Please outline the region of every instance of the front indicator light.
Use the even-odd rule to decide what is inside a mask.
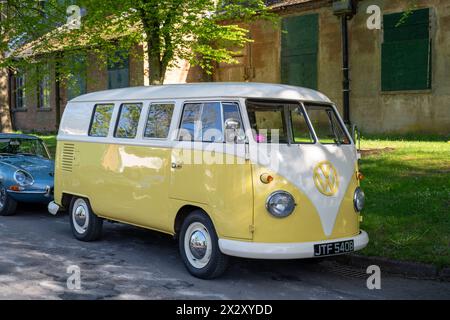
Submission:
[[[270,214],[278,218],[283,218],[289,216],[294,210],[296,205],[293,196],[289,193],[285,191],[276,191],[270,195],[267,199],[266,204],[266,208]]]
[[[274,177],[266,173],[265,173],[260,176],[260,178],[261,182],[265,184],[267,184],[273,181]]]
[[[22,186],[12,185],[14,186],[10,186],[9,189],[12,191],[19,192],[24,190],[26,188],[20,187]]]

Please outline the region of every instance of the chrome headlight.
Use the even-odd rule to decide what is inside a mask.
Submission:
[[[354,207],[357,212],[359,212],[363,209],[365,201],[365,195],[361,188],[357,187],[355,191],[353,199],[354,203]]]
[[[281,218],[289,216],[293,211],[296,205],[293,196],[289,193],[285,191],[276,191],[270,195],[267,199],[266,204],[266,208],[270,214],[276,217]]]
[[[34,179],[33,178],[30,174],[25,171],[21,170],[17,170],[14,174],[14,179],[19,185],[24,186],[32,185],[34,183]]]

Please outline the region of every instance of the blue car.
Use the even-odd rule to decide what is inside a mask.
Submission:
[[[42,203],[47,204],[53,200],[54,176],[54,161],[51,159],[47,148],[42,140],[36,136],[20,134],[0,134],[0,216],[7,216],[14,215],[18,202]]]

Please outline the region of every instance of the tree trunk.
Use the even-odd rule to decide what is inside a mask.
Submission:
[[[166,70],[166,68],[159,57],[159,54],[153,50],[150,49],[151,44],[155,42],[152,41],[148,41],[148,48],[147,53],[149,72],[149,81],[150,85],[162,85],[164,82]]]

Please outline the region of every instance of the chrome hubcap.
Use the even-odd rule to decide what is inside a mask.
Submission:
[[[201,231],[197,230],[191,235],[190,244],[190,250],[193,256],[197,259],[201,259],[206,255],[207,247],[207,242],[206,237]]]
[[[74,204],[72,214],[72,219],[74,227],[77,232],[77,233],[81,234],[85,233],[89,225],[89,210],[86,202],[82,199],[77,199],[75,203]]]
[[[184,238],[184,248],[187,259],[190,264],[191,265],[196,268],[199,269],[203,268],[208,265],[211,258],[212,252],[212,245],[211,237],[208,232],[206,228],[202,223],[198,222],[193,222],[187,229]]]

